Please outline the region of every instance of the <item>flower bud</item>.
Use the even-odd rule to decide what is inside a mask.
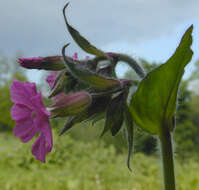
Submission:
[[[50,56],[48,57],[40,57],[24,58],[20,58],[19,57],[18,62],[20,65],[21,66],[28,69],[40,69],[56,71],[60,70],[65,69],[64,63],[61,56]]]
[[[75,115],[83,111],[91,105],[92,100],[90,95],[86,92],[76,92],[78,93],[73,93],[68,95],[64,95],[57,99],[56,98],[55,104],[51,106],[49,110],[51,111],[51,116],[54,117],[63,117],[68,116]]]

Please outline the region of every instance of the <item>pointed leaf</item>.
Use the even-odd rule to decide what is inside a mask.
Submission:
[[[193,53],[190,47],[192,43],[192,38],[191,34],[193,29],[192,25],[186,32],[182,38],[180,43],[178,47],[172,57],[164,64],[160,66],[148,74],[140,83],[137,90],[133,96],[131,100],[130,109],[132,116],[137,125],[139,126],[144,130],[152,134],[158,134],[162,127],[163,126],[169,126],[169,130],[173,130],[174,126],[172,121],[175,114],[177,94],[180,82],[184,72],[184,67],[190,62]]]
[[[128,147],[128,153],[127,162],[127,166],[131,172],[130,162],[131,158],[131,156],[133,149],[134,133],[134,125],[133,120],[131,116],[130,110],[129,109],[127,104],[125,107],[125,109],[124,114],[126,130],[126,135]]]
[[[111,100],[110,104],[108,106],[106,117],[105,126],[103,131],[101,135],[101,137],[110,129],[112,133],[113,136],[117,134],[117,132],[121,129],[123,122],[123,106],[124,100],[123,96],[124,96],[122,92],[121,94],[120,94]]]
[[[65,14],[65,11],[67,7],[70,4],[68,3],[64,6],[63,13],[64,17],[67,28],[69,32],[74,40],[82,49],[88,53],[98,56],[103,56],[104,54],[104,52],[98,49],[89,42],[75,29],[69,24]]]

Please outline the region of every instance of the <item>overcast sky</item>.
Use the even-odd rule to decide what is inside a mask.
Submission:
[[[187,28],[194,23],[194,31],[193,33],[194,41],[192,46],[195,53],[193,59],[193,63],[199,56],[199,0],[105,0],[71,0],[67,12],[69,22],[73,26],[93,44],[98,47],[106,51],[116,51],[130,54],[136,58],[143,57],[150,61],[164,62],[171,56],[179,42],[180,39]],[[76,50],[82,56],[86,55],[75,45],[65,27],[62,12],[62,8],[67,1],[63,0],[0,0],[0,51],[9,56],[13,56],[18,52],[23,52],[24,56],[38,56],[55,55],[60,54],[61,49],[64,44],[71,42],[68,52],[71,56]],[[193,68],[192,64],[185,70],[187,76]],[[36,75],[35,72],[30,76],[33,81]],[[121,66],[118,70],[122,72]]]

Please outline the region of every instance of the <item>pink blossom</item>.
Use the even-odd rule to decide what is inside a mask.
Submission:
[[[40,65],[44,59],[41,57],[33,57],[29,58],[20,58],[19,57],[18,62],[20,65],[21,66],[23,67],[29,65],[27,66],[31,68],[32,66],[34,69],[35,64],[39,64]]]
[[[72,57],[72,58],[77,60],[78,58],[78,53],[76,51],[73,56]]]
[[[59,74],[59,72],[50,72],[50,74],[51,75],[47,76],[46,81],[49,85],[51,89],[53,88],[55,80],[56,80],[56,78]]]
[[[14,104],[11,110],[12,119],[16,121],[16,125],[14,129],[14,133],[16,137],[20,137],[21,141],[25,143],[29,141],[36,135],[40,133],[36,140],[32,146],[32,153],[36,158],[36,159],[42,161],[40,162],[45,162],[45,157],[48,152],[51,152],[53,144],[52,141],[52,134],[50,126],[49,121],[50,112],[47,111],[42,101],[42,94],[37,92],[35,83],[26,82],[22,82],[15,79],[11,87],[11,99]]]
[[[78,53],[76,51],[72,57],[73,59],[77,60],[78,58]],[[89,58],[89,56],[86,56],[85,59],[88,60]]]
[[[62,59],[62,56],[50,56],[46,57],[39,57],[23,58],[19,58],[18,61],[19,65],[27,69],[42,69],[46,70],[59,71],[64,69],[65,67],[64,63]]]

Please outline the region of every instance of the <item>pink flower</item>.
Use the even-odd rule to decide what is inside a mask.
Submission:
[[[21,67],[23,67],[27,69],[41,69],[48,70],[57,71],[65,69],[65,66],[61,56],[50,56],[46,57],[38,57],[24,58],[20,58],[18,59],[18,63],[19,63]]]
[[[34,68],[35,66],[36,65],[40,65],[44,59],[41,57],[32,57],[30,58],[19,58],[18,60],[18,64],[19,62],[20,66],[24,67],[29,66],[27,67]]]
[[[22,82],[15,79],[11,87],[11,99],[14,104],[11,110],[12,119],[16,121],[16,125],[14,129],[14,133],[16,137],[20,137],[21,141],[25,143],[29,141],[36,135],[40,132],[40,136],[36,140],[32,146],[32,153],[36,158],[36,159],[42,161],[40,162],[45,162],[45,157],[48,152],[51,152],[53,144],[52,141],[52,134],[50,126],[49,121],[50,112],[47,111],[42,101],[42,94],[37,92],[35,83],[26,82]]]
[[[72,58],[77,60],[78,58],[78,53],[76,51],[73,56],[72,57]]]
[[[50,72],[50,74],[51,75],[47,76],[46,81],[49,85],[51,89],[53,88],[55,80],[56,80],[56,78],[59,74],[59,72]]]
[[[73,59],[77,60],[78,58],[78,53],[76,51],[72,57]],[[86,56],[85,59],[88,60],[89,58],[89,56]]]

